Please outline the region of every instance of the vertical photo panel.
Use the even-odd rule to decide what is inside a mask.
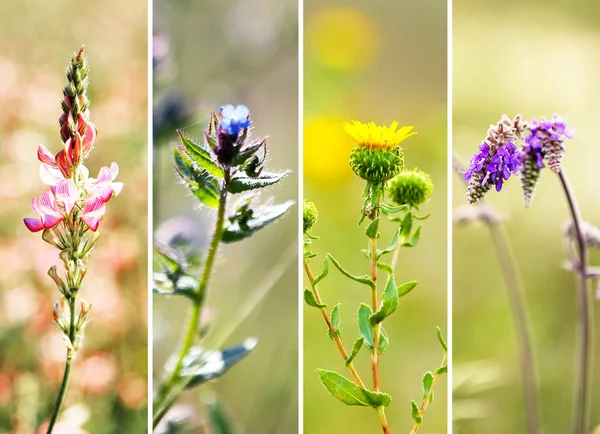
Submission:
[[[158,0],[154,2],[153,68],[154,210],[153,378],[154,382],[153,421],[154,433],[190,432],[231,433],[235,432],[292,433],[298,430],[298,178],[298,4],[294,1],[177,2]]]
[[[304,123],[303,128],[304,200],[304,301],[304,432],[312,434],[338,432],[447,432],[447,282],[446,278],[447,260],[447,89],[446,58],[447,8],[446,1],[340,2],[305,0],[304,7]]]

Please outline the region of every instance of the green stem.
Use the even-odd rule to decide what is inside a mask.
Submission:
[[[66,396],[66,392],[70,375],[74,353],[74,349],[71,347],[67,349],[67,357],[62,382],[55,402],[55,406],[46,433],[51,434],[60,415]],[[69,335],[70,342],[73,346],[75,335],[75,307],[76,297],[72,295],[69,301],[70,316]]]
[[[153,420],[153,427],[156,427],[169,409],[175,400],[176,396],[169,396],[172,390],[179,378],[183,362],[195,340],[201,321],[201,316],[202,308],[206,295],[207,289],[221,239],[224,225],[228,186],[230,181],[230,173],[226,172],[225,177],[221,191],[214,232],[201,278],[199,289],[188,312],[187,328],[181,345],[178,358],[172,371],[169,377],[163,384],[160,389],[154,406],[155,412]]]
[[[582,230],[583,221],[580,210],[564,169],[562,169],[559,176],[568,204],[570,212],[572,217],[579,262],[573,269],[577,274],[578,289],[579,331],[579,351],[576,378],[575,396],[573,406],[573,419],[571,429],[571,434],[585,434],[589,433],[592,382],[593,348],[593,307],[591,301],[591,291],[588,291],[587,282],[587,250]]]

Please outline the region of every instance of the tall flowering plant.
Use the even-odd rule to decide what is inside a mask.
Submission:
[[[590,272],[588,265],[588,249],[597,247],[598,229],[583,220],[579,207],[562,163],[567,141],[574,139],[574,131],[569,129],[564,118],[555,113],[551,119],[541,118],[525,122],[519,114],[512,120],[505,114],[497,124],[491,126],[485,139],[464,172],[464,179],[467,183],[466,198],[471,205],[481,202],[494,185],[498,192],[502,190],[503,184],[512,177],[520,178],[525,207],[531,205],[543,171],[546,167],[553,175],[558,176],[572,220],[566,226],[565,250],[570,262],[569,268],[577,276],[579,323],[578,327],[579,341],[571,434],[589,433],[593,348],[592,344],[593,318],[589,280],[597,278],[597,274]],[[474,219],[484,220],[490,228],[505,278],[515,324],[517,328],[527,427],[528,434],[536,434],[544,432],[540,414],[537,379],[528,313],[516,263],[512,255],[509,243],[503,231],[499,229],[500,220],[491,207],[481,205],[477,212],[463,215],[462,221]]]
[[[115,181],[118,173],[118,165],[114,162],[108,167],[102,167],[96,178],[90,177],[88,168],[83,164],[94,146],[99,130],[90,120],[89,101],[87,97],[88,81],[88,67],[83,47],[73,57],[66,72],[67,84],[63,89],[62,114],[59,119],[62,147],[55,156],[43,144],[38,147],[37,156],[40,162],[40,175],[42,182],[49,188],[38,197],[31,200],[31,207],[36,216],[24,218],[24,223],[31,232],[41,232],[43,240],[58,249],[65,272],[60,273],[55,265],[47,271],[61,295],[54,305],[54,320],[62,332],[67,352],[65,370],[53,412],[47,430],[48,434],[53,431],[64,403],[71,368],[77,352],[81,347],[86,327],[90,319],[91,302],[77,298],[85,283],[91,253],[101,234],[100,223],[105,213],[107,203],[122,190],[123,184]]]
[[[318,218],[318,213],[314,203],[304,201],[303,226],[305,236],[303,264],[310,288],[304,290],[304,299],[307,305],[320,311],[328,330],[328,335],[335,344],[352,379],[347,378],[336,371],[317,369],[321,381],[328,393],[346,405],[372,407],[377,412],[381,429],[385,433],[392,433],[385,414],[392,397],[386,393],[380,374],[380,365],[394,332],[384,329],[384,321],[400,307],[402,299],[416,287],[418,282],[413,280],[397,285],[395,272],[399,249],[416,247],[421,237],[421,226],[418,222],[427,218],[418,214],[421,205],[427,202],[432,195],[433,187],[430,176],[423,171],[406,169],[403,151],[400,146],[401,142],[416,134],[411,126],[400,127],[396,121],[388,127],[354,121],[345,125],[345,130],[357,141],[350,155],[350,165],[356,175],[365,181],[359,225],[366,219],[369,223],[365,227],[368,248],[362,251],[368,263],[368,274],[356,275],[345,269],[340,262],[329,253],[323,259],[321,272],[316,276],[309,262],[318,255],[310,249],[317,237],[310,233]],[[337,303],[329,312],[319,290],[324,279],[328,276],[330,263],[345,276],[369,288],[368,303],[361,303],[356,315],[358,336],[352,345],[351,352],[347,350],[342,339],[341,324],[341,303]],[[433,400],[435,388],[439,380],[447,371],[447,348],[439,328],[436,334],[443,350],[442,362],[437,369],[425,373],[422,378],[422,396],[418,402],[411,401],[410,409],[414,423],[411,432],[416,433],[422,425],[426,409]],[[372,382],[369,386],[353,364],[361,351],[366,352],[370,361]],[[393,236],[385,248],[378,247],[381,226],[391,223],[395,228]],[[383,293],[379,293],[381,280],[385,281]],[[392,257],[390,262],[385,261],[386,254]],[[387,194],[391,203],[384,203]]]

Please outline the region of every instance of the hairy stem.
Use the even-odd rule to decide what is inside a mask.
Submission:
[[[180,373],[184,360],[193,344],[196,338],[201,320],[202,307],[206,296],[207,289],[221,239],[223,231],[228,185],[230,180],[230,174],[226,172],[220,195],[217,217],[215,224],[215,228],[204,267],[200,283],[199,289],[188,312],[187,327],[180,348],[178,357],[174,367],[170,375],[160,388],[154,408],[155,412],[153,420],[153,427],[156,427],[175,401],[176,395],[170,393],[180,377]]]
[[[71,296],[68,301],[69,303],[70,315],[69,334],[69,338],[71,342],[71,347],[67,348],[67,357],[62,382],[55,402],[55,406],[46,433],[51,434],[59,417],[66,397],[66,393],[74,356],[74,349],[72,346],[75,340],[75,314],[76,296]]]
[[[327,311],[323,306],[320,310],[326,323],[330,333],[333,338],[342,357],[345,363],[349,357],[343,345],[343,343],[339,335],[335,330]],[[317,286],[313,285],[314,275],[310,267],[308,260],[305,257],[303,261],[304,268],[312,288],[312,291],[318,304],[323,304]],[[349,363],[347,366],[356,382],[364,389],[365,385],[352,363]]]
[[[587,250],[582,230],[583,221],[580,210],[564,169],[562,169],[559,176],[568,204],[570,212],[572,217],[579,263],[573,268],[577,276],[578,288],[578,300],[579,322],[578,332],[579,336],[579,351],[577,364],[575,392],[573,407],[573,417],[571,429],[571,434],[587,434],[589,430],[592,381],[593,349],[593,313],[591,300],[591,291],[588,291],[587,280]]]
[[[432,384],[426,396],[425,396],[419,409],[419,415],[422,418],[427,408],[429,403],[431,402],[434,391],[439,379],[444,373],[436,373],[433,380]],[[439,368],[444,367],[447,363],[447,352],[445,352]],[[411,431],[411,434],[415,434],[418,430],[422,424],[415,423]]]

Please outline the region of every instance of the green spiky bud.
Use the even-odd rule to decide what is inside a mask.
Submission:
[[[350,165],[356,175],[369,182],[374,183],[379,183],[387,181],[397,175],[404,167],[404,156],[399,147],[381,148],[371,147],[358,144],[353,149],[350,156]]]
[[[303,205],[303,232],[305,233],[312,228],[315,223],[317,222],[318,218],[318,212],[316,206],[311,202],[304,200]]]
[[[426,173],[416,169],[414,170],[405,170],[401,172],[389,181],[388,186],[389,197],[396,203],[402,205],[406,204],[412,207],[417,207],[430,199],[433,191],[433,185],[430,176]]]

